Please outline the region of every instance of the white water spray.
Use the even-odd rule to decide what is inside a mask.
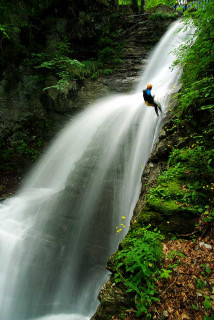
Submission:
[[[130,219],[140,192],[140,178],[164,119],[155,115],[154,108],[145,107],[142,97],[142,90],[150,81],[165,113],[171,95],[180,75],[180,71],[176,68],[171,72],[169,68],[174,58],[171,51],[183,41],[187,34],[182,32],[174,34],[181,26],[179,22],[175,22],[156,47],[143,74],[136,91],[128,95],[119,95],[100,100],[79,115],[65,127],[29,175],[17,196],[5,201],[0,207],[0,320],[28,320],[36,318],[42,320],[86,320],[94,313],[98,303],[97,296],[100,288],[108,276],[105,267],[107,259],[114,251],[127,232]],[[117,234],[115,228],[123,223],[121,232]]]

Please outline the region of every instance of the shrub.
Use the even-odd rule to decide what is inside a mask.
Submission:
[[[149,19],[153,21],[162,20],[168,19],[172,19],[176,17],[176,13],[171,14],[162,12],[163,11],[158,11],[154,13],[149,16]]]
[[[132,292],[135,296],[136,305],[138,310],[137,316],[143,313],[147,313],[148,306],[154,301],[159,301],[155,296],[156,292],[155,287],[155,282],[156,280],[155,275],[160,267],[163,254],[161,240],[163,240],[163,236],[156,229],[153,231],[149,230],[149,226],[145,228],[141,228],[137,230],[133,230],[129,235],[122,243],[123,249],[118,251],[115,256],[116,264],[116,272],[114,276],[115,282],[122,282],[127,288],[127,292]]]

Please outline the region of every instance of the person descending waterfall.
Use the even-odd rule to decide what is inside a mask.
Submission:
[[[158,112],[158,108],[159,109],[161,113],[162,111],[160,104],[157,103],[154,99],[155,95],[152,96],[151,93],[152,86],[149,82],[149,84],[147,84],[147,89],[144,89],[143,92],[143,97],[147,106],[153,106],[155,109],[155,113],[156,111],[157,116],[159,116]]]

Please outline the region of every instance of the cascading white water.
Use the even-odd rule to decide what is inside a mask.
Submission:
[[[0,207],[0,320],[28,320],[38,318],[42,320],[79,320],[88,319],[95,311],[98,302],[97,297],[99,289],[108,276],[105,267],[107,258],[114,252],[127,231],[130,218],[139,195],[141,175],[163,122],[163,117],[157,117],[153,108],[146,107],[142,99],[142,90],[150,81],[165,112],[174,87],[181,73],[177,68],[170,72],[169,68],[175,56],[168,53],[181,43],[187,35],[187,32],[173,33],[181,27],[181,22],[175,22],[156,47],[150,58],[137,89],[130,94],[113,96],[98,101],[71,121],[62,131],[29,175],[18,194],[14,197],[5,201]],[[117,233],[115,229],[120,226],[122,231]]]

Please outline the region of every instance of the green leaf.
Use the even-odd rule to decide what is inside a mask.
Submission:
[[[205,309],[209,309],[211,306],[211,301],[207,300],[205,300],[204,303],[204,307]]]

